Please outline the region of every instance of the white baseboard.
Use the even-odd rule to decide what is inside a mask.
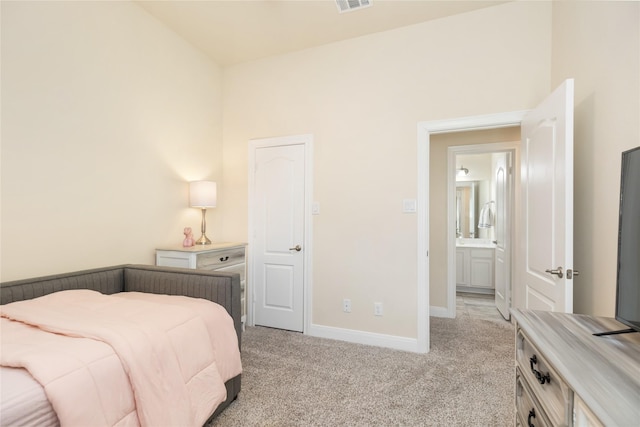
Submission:
[[[332,339],[354,343],[388,348],[405,351],[421,353],[418,349],[418,342],[417,338],[412,338],[382,334],[327,326],[314,324],[311,324],[305,334],[316,337]],[[430,306],[429,315],[434,317],[449,318],[455,318],[455,313],[450,311],[447,307]]]
[[[381,334],[362,331],[339,328],[312,324],[305,333],[311,336],[332,339],[354,343],[382,347],[411,352],[418,352],[418,343],[416,338],[411,338]]]
[[[433,317],[450,318],[455,318],[455,314],[450,312],[447,307],[431,306],[429,310],[429,315]]]

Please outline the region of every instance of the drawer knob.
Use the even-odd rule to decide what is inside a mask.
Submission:
[[[533,366],[537,364],[537,358],[535,354],[530,358],[530,367],[532,372],[537,379],[540,384],[550,383],[550,374],[548,373],[544,374],[539,371]]]
[[[536,419],[535,410],[533,409],[531,409],[528,416],[527,422],[529,427],[535,427],[535,426],[531,421],[532,418]]]
[[[227,261],[229,258],[229,256],[224,256],[226,257],[222,257],[219,259],[221,263],[222,262]]]

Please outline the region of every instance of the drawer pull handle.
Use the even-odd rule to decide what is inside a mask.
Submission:
[[[534,365],[538,364],[537,363],[537,358],[535,354],[530,358],[530,367],[532,372],[535,376],[540,384],[550,383],[550,374],[548,373],[544,374],[539,371],[535,369]]]
[[[531,421],[532,418],[536,419],[535,410],[533,409],[531,409],[529,413],[527,421],[529,427],[535,427],[535,426]]]
[[[226,257],[221,257],[220,260],[220,262],[223,262],[228,260],[229,258],[229,256],[224,256]]]

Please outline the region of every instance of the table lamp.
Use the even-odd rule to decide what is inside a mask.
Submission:
[[[198,245],[204,245],[211,244],[211,240],[206,235],[206,208],[216,207],[217,195],[217,186],[216,182],[208,181],[194,181],[189,183],[190,195],[190,206],[196,208],[200,208],[202,212],[201,232],[202,234],[200,238],[194,243]]]

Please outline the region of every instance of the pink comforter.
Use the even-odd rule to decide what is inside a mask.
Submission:
[[[202,299],[128,292],[107,296],[91,290],[72,290],[59,292],[35,299],[8,304],[0,307],[2,319],[1,330],[0,361],[3,366],[24,367],[42,384],[62,426],[201,426],[226,396],[224,382],[241,372],[240,354],[232,319],[222,306]]]

